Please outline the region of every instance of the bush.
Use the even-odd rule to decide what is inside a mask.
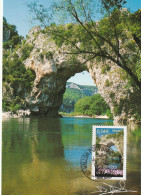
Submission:
[[[16,114],[19,109],[20,109],[21,105],[20,104],[16,104],[12,103],[10,107],[10,111],[14,114]]]
[[[111,82],[107,79],[106,78],[105,85],[107,87],[111,86],[113,82]]]
[[[39,56],[43,62],[44,58],[45,58],[49,60],[51,60],[53,57],[53,53],[50,51],[46,52],[43,52],[39,54]]]
[[[52,59],[53,57],[53,53],[50,51],[48,51],[45,55],[48,60]]]
[[[7,18],[3,18],[3,48],[5,49],[9,49],[13,48],[12,49],[16,47],[17,45],[21,43],[21,41],[23,38],[23,37],[18,35],[18,33],[16,29],[16,26],[14,25],[9,24],[6,19]],[[6,36],[6,35],[8,31],[9,36]]]
[[[107,104],[101,96],[100,94],[96,94],[96,95],[89,97],[85,97],[77,101],[75,105],[74,111],[76,114],[80,113],[78,114],[91,116],[98,115],[103,115],[108,114],[111,119],[112,115],[113,114],[111,114],[109,106]]]
[[[110,109],[107,109],[106,114],[108,117],[109,118],[113,118],[113,114],[112,114]]]
[[[21,58],[23,61],[28,58],[30,54],[33,49],[33,45],[25,44],[24,44],[21,51],[22,51],[22,57]]]
[[[8,89],[6,89],[7,93],[6,92],[6,96],[3,100],[3,110],[6,111],[10,110],[13,112],[15,112],[19,107],[19,105],[22,105],[22,101],[24,100],[25,96],[25,94],[30,92],[33,86],[33,82],[34,82],[36,76],[34,71],[29,69],[26,69],[23,63],[22,64],[22,59],[19,59],[19,58],[16,53],[15,55],[14,53],[13,58],[6,58],[8,57],[4,55],[3,58],[3,85],[4,87],[4,83],[8,83],[8,85],[12,88],[13,92],[13,93],[12,97],[8,97]]]
[[[101,69],[101,74],[104,74],[112,68],[108,65],[104,65]]]
[[[5,41],[3,45],[4,49],[3,54],[3,85],[4,91],[6,91],[4,95],[2,109],[5,111],[12,111],[14,114],[20,108],[24,106],[25,98],[27,93],[30,93],[31,89],[32,89],[35,78],[36,77],[35,72],[29,69],[26,69],[24,63],[23,65],[23,60],[24,60],[29,57],[30,54],[33,48],[33,45],[26,44],[26,40],[23,40],[22,47],[22,55],[21,59],[16,53],[16,49],[18,49],[20,42],[21,44],[22,37],[18,35],[17,31],[16,30],[16,26],[8,24],[5,18],[4,19],[4,26],[3,24],[4,29],[4,33],[8,31],[10,34],[8,40]]]

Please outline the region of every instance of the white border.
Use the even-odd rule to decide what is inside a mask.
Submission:
[[[2,191],[1,193],[2,188],[1,190],[2,182],[2,51],[3,35],[3,0],[0,0],[0,195],[1,195]]]
[[[93,125],[92,128],[92,146],[95,146],[96,144],[96,128],[111,128],[113,129],[118,128],[122,128],[124,131],[124,136],[123,143],[124,141],[123,146],[124,144],[123,151],[123,177],[109,177],[109,179],[108,178],[108,177],[99,178],[95,176],[95,165],[93,160],[92,163],[92,180],[104,179],[106,180],[126,180],[126,170],[127,154],[127,126],[102,126],[98,125],[100,126],[96,125],[98,126]],[[92,159],[95,159],[95,151],[92,150]]]

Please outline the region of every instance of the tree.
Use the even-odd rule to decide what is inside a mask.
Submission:
[[[14,25],[12,25],[8,23],[5,17],[3,17],[3,45],[4,49],[15,48],[16,46],[17,45],[21,43],[21,40],[24,38],[21,36],[19,36],[18,31],[17,33],[16,26]]]
[[[77,114],[92,116],[97,115],[103,115],[108,114],[109,117],[112,117],[112,115],[111,115],[109,107],[100,94],[96,94],[90,97],[87,97],[87,96],[81,99],[76,102],[74,112]]]
[[[22,47],[23,49],[21,50],[22,54],[21,59],[19,56],[16,52],[16,49],[14,50],[21,42],[22,37],[20,36],[16,30],[16,26],[14,25],[8,24],[5,18],[4,19],[3,23],[4,22],[3,26],[4,30],[3,32],[4,36],[3,35],[4,40],[3,47],[4,48],[3,53],[3,110],[6,111],[12,111],[14,114],[19,108],[23,108],[26,100],[26,94],[30,93],[31,90],[33,86],[33,82],[34,82],[36,76],[34,71],[33,71],[28,68],[26,70],[26,68],[23,62],[27,57],[29,57],[31,50],[32,52],[33,46],[26,44],[25,43]]]
[[[34,19],[40,21],[42,26],[46,26],[45,31],[47,33],[52,37],[60,47],[63,43],[71,45],[72,49],[72,52],[66,52],[66,54],[81,55],[86,59],[85,63],[86,62],[93,59],[103,61],[109,60],[119,67],[120,67],[126,72],[129,77],[133,82],[137,88],[141,89],[141,78],[138,76],[140,71],[139,59],[140,61],[141,38],[140,34],[137,32],[141,32],[141,24],[139,19],[141,15],[141,11],[132,14],[126,9],[121,9],[127,1],[121,0],[103,0],[99,1],[93,0],[60,0],[53,3],[51,9],[47,9],[37,1],[32,2],[34,3],[27,4],[34,14]],[[99,15],[99,21],[97,21],[96,15]],[[61,23],[57,19],[60,15]],[[53,21],[57,21],[57,25],[54,24]],[[138,18],[137,24],[136,22],[136,18]],[[50,25],[52,21],[52,25],[48,26]]]

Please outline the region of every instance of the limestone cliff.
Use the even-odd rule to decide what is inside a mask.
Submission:
[[[119,136],[116,137],[115,135],[117,134],[113,134],[112,136],[112,133],[109,137],[109,135],[102,135],[100,138],[100,144],[103,144],[109,146],[107,147],[115,146],[119,153],[123,156],[123,145],[124,141],[123,138],[123,134],[120,133]]]
[[[40,32],[40,28],[33,28],[29,33],[26,43],[34,45],[34,48],[30,54],[29,58],[25,62],[25,66],[35,71],[36,75],[36,78],[34,82],[34,86],[32,91],[30,95],[26,99],[27,103],[31,110],[32,114],[41,114],[45,115],[49,117],[57,117],[59,108],[62,102],[63,94],[65,91],[66,85],[66,81],[72,76],[76,73],[87,69],[86,65],[85,65],[80,61],[73,62],[70,56],[66,55],[62,55],[65,49],[65,46],[60,49],[57,47],[53,41],[50,41],[50,37]]]
[[[118,120],[122,121],[133,117],[137,110],[137,108],[141,114],[141,107],[140,109],[141,101],[139,97],[137,103],[136,96],[140,97],[141,94],[132,87],[127,88],[128,81],[127,81],[125,72],[110,61],[107,61],[105,65],[101,62],[92,61],[85,63],[85,59],[80,55],[74,57],[65,53],[69,51],[69,46],[64,45],[60,48],[58,48],[54,41],[46,34],[42,31],[40,27],[35,27],[30,31],[26,40],[26,44],[32,45],[33,49],[30,54],[28,58],[24,62],[25,66],[35,71],[36,77],[33,88],[31,92],[26,98],[27,106],[31,110],[32,114],[41,114],[45,115],[49,117],[58,117],[58,110],[62,102],[63,94],[65,91],[66,85],[66,81],[72,76],[76,73],[81,72],[85,70],[89,71],[98,89],[99,93],[103,96],[105,100],[109,105],[114,116],[118,116]],[[21,55],[19,48],[18,54]]]

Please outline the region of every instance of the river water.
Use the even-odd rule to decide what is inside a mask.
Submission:
[[[92,134],[92,125],[113,125],[112,120],[95,119],[87,118],[71,118],[51,119],[39,118],[33,117],[35,118],[5,119],[3,120],[2,143],[2,195],[74,195],[72,194],[83,195],[91,194],[97,190],[97,186],[104,186],[103,182],[98,182],[92,181],[83,175],[80,166],[80,158],[87,148],[91,146]],[[137,191],[135,192],[119,193],[122,194],[140,194],[141,190],[141,159],[140,155],[141,143],[141,129],[137,128],[134,132],[128,129],[127,160],[127,180],[125,183],[125,189]],[[119,186],[119,181],[105,181],[110,185]]]

